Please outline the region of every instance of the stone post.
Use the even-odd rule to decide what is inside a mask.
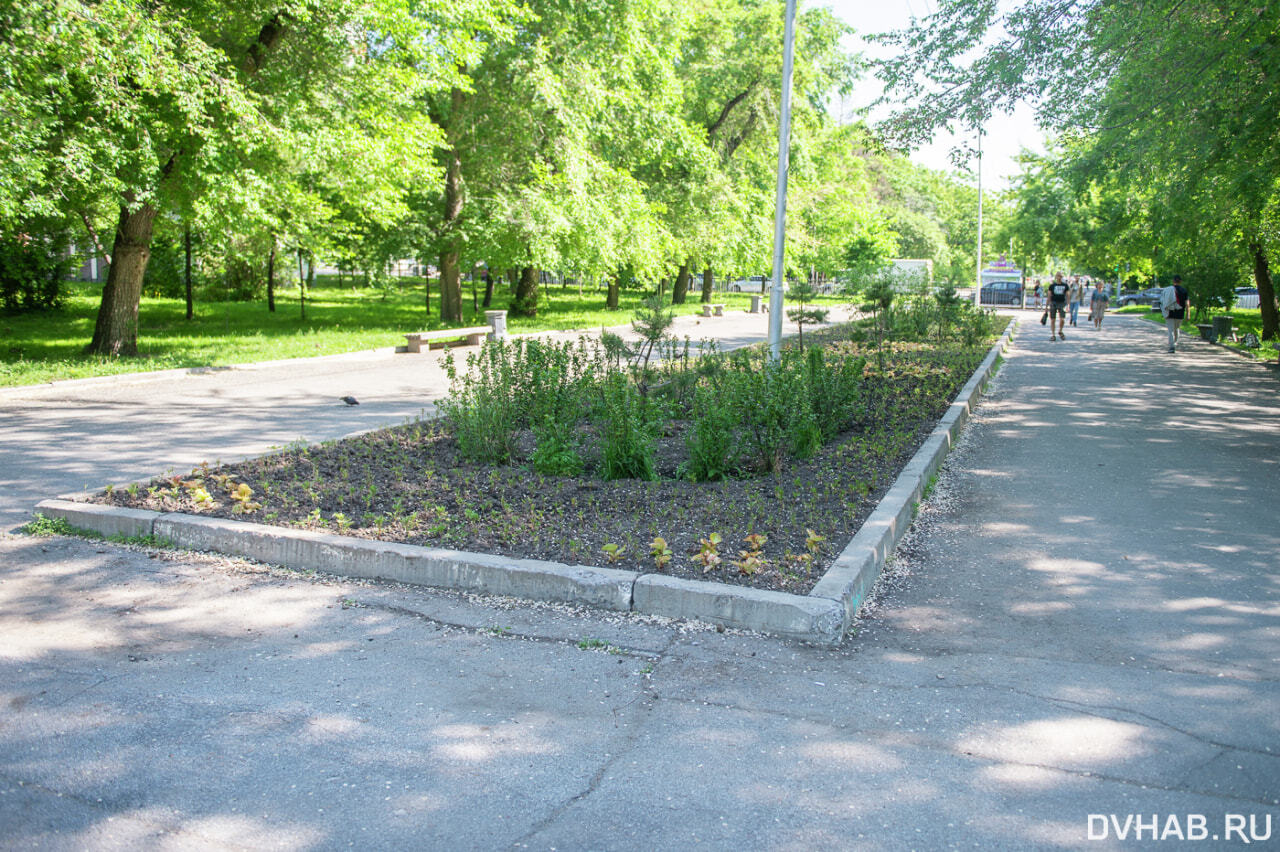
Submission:
[[[507,314],[507,310],[490,310],[485,312],[486,323],[490,326],[491,330],[486,338],[491,341],[507,339],[507,325],[506,327]]]

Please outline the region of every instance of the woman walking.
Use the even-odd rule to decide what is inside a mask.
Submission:
[[[1090,312],[1090,317],[1093,322],[1095,330],[1100,330],[1103,317],[1107,308],[1109,300],[1109,294],[1103,290],[1103,283],[1099,281],[1091,295]]]

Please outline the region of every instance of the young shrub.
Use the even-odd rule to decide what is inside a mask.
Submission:
[[[520,415],[512,368],[513,354],[504,340],[485,344],[478,353],[467,355],[467,370],[458,372],[451,352],[444,360],[445,371],[451,381],[450,394],[439,404],[450,431],[457,441],[462,455],[475,461],[497,463],[506,462],[511,454],[514,434],[519,424]]]
[[[601,415],[601,434],[604,478],[608,480],[633,479],[651,480],[656,478],[653,462],[657,436],[652,413],[637,390],[623,375],[614,373],[605,379],[602,386],[603,399]]]
[[[798,341],[799,347],[803,352],[803,329],[806,324],[817,324],[825,321],[829,312],[827,309],[811,307],[810,303],[816,298],[817,292],[806,278],[791,285],[788,295],[798,306],[787,311],[787,317],[798,325]]]
[[[812,348],[806,352],[805,368],[812,412],[823,442],[829,441],[841,432],[851,427],[863,414],[865,407],[863,383],[866,358],[846,356],[829,361],[821,348]]]
[[[943,341],[960,312],[963,305],[963,301],[950,282],[941,287],[934,295],[934,299],[937,305],[938,313],[938,336],[939,344]]]
[[[792,418],[792,378],[785,361],[757,363],[746,355],[733,358],[732,369],[727,377],[728,395],[736,411],[746,449],[764,471],[775,474],[781,471],[784,450],[787,446]]]
[[[729,400],[713,386],[700,386],[695,389],[694,395],[691,426],[685,436],[685,441],[688,457],[685,470],[689,478],[696,482],[723,480],[727,473],[735,450],[737,418]]]
[[[535,448],[530,460],[535,470],[543,475],[558,476],[575,476],[582,471],[584,465],[573,431],[573,424],[559,423],[553,416],[547,416],[540,426],[534,428]]]

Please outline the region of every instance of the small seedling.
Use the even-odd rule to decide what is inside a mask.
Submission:
[[[601,649],[609,647],[608,643],[598,639],[589,637],[578,640],[577,647],[581,650],[592,650]]]
[[[610,563],[615,563],[619,561],[625,553],[625,548],[615,543],[607,543],[602,547],[602,551]]]
[[[713,532],[707,537],[699,540],[700,550],[693,556],[694,561],[702,565],[705,574],[721,563],[721,559],[718,553],[718,546],[721,542],[722,538],[719,533]]]
[[[826,540],[826,536],[821,536],[811,529],[806,528],[807,537],[805,543],[807,550],[812,554],[817,554],[821,547],[821,543]]]
[[[651,555],[657,568],[661,569],[672,560],[672,551],[664,538],[657,536],[650,543]]]

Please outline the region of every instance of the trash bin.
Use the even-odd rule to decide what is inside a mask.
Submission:
[[[1217,315],[1212,318],[1213,334],[1214,338],[1219,341],[1231,340],[1233,322],[1233,318],[1229,315]]]

